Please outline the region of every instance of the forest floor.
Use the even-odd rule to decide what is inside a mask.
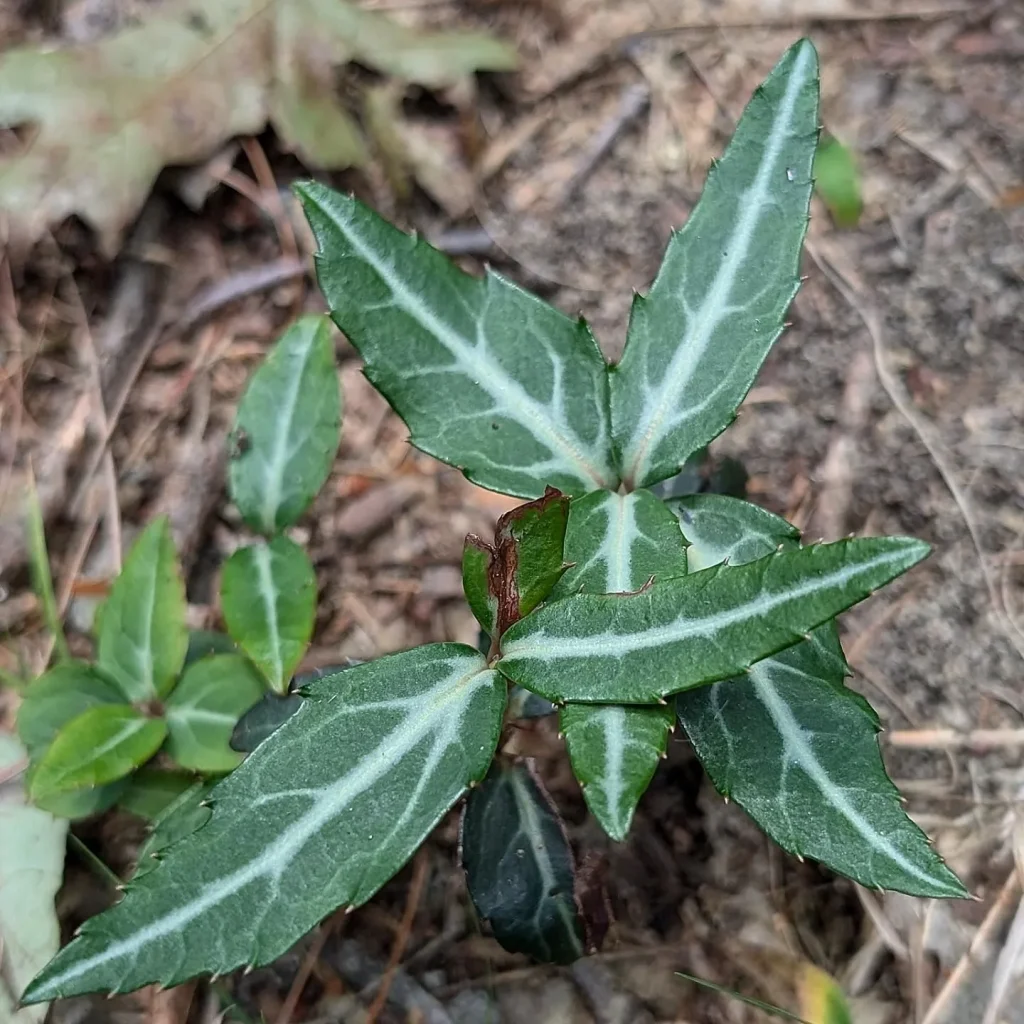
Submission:
[[[541,967],[504,952],[473,923],[456,857],[457,817],[445,821],[415,861],[365,907],[333,919],[270,968],[161,995],[67,1002],[56,1009],[60,1022],[191,1020],[359,1021],[397,942],[403,963],[380,1021],[477,1022],[741,1022],[764,1015],[678,977],[679,970],[790,1007],[795,970],[811,962],[840,981],[859,1024],[980,1024],[1014,917],[1022,919],[1024,740],[1024,5],[844,0],[491,0],[377,5],[416,25],[486,29],[515,43],[523,61],[518,73],[483,78],[473,95],[410,92],[405,107],[432,157],[409,196],[381,168],[329,177],[478,270],[486,261],[569,312],[585,314],[610,358],[620,353],[632,291],[649,285],[672,227],[684,221],[751,91],[798,34],[809,34],[822,57],[822,123],[859,156],[865,209],[858,228],[838,231],[815,199],[802,287],[784,332],[735,423],[712,449],[745,461],[751,498],[788,518],[813,539],[864,533],[920,535],[936,548],[925,566],[842,618],[853,680],[884,720],[883,753],[909,809],[978,900],[952,904],[875,894],[781,852],[737,809],[718,798],[678,732],[624,844],[606,844],[613,925],[602,953],[570,969]],[[186,568],[192,625],[213,625],[217,569],[241,529],[223,488],[227,431],[245,378],[295,311],[323,309],[307,267],[310,243],[295,212],[272,200],[302,169],[267,135],[214,157],[204,170],[221,183],[195,213],[160,184],[117,261],[106,260],[82,224],[67,223],[14,274],[0,273],[4,323],[17,322],[25,347],[5,355],[0,488],[33,465],[47,517],[54,576],[67,591],[72,632],[112,572],[113,553],[155,514],[168,513]],[[404,428],[362,376],[356,354],[340,341],[345,430],[333,477],[302,524],[319,576],[321,603],[309,668],[447,638],[475,642],[475,624],[461,597],[461,542],[512,505],[408,447]],[[43,643],[18,523],[6,511],[0,524],[0,667],[13,670]],[[549,722],[538,726],[535,755],[577,841],[600,844]],[[78,830],[120,875],[128,872],[142,831],[115,812]],[[72,856],[59,907],[69,928],[110,901],[110,893]],[[99,384],[127,397],[109,420],[111,461],[94,455]],[[15,16],[3,27],[12,43],[40,30]],[[1024,1021],[1019,987],[997,1020]]]

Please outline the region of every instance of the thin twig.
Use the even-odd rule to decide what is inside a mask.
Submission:
[[[1007,877],[995,901],[975,935],[968,949],[961,958],[925,1014],[922,1024],[939,1024],[955,995],[971,972],[984,961],[986,948],[995,938],[1019,899],[1021,891],[1021,884],[1015,869]]]
[[[346,916],[343,911],[333,915],[325,922],[313,938],[276,1019],[276,1024],[289,1024],[298,1005],[299,1000],[322,952],[327,939],[342,927]]]
[[[1024,728],[978,729],[962,732],[947,728],[938,729],[898,730],[883,732],[882,737],[889,746],[908,749],[967,750],[978,753],[999,749],[1024,747]]]
[[[366,1014],[365,1024],[375,1024],[387,1001],[393,980],[411,934],[413,922],[419,905],[429,866],[425,850],[421,850],[414,861],[413,874],[404,912],[394,941],[388,963],[375,997]]]

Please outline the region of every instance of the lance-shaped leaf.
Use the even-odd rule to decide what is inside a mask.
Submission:
[[[87,922],[80,933],[35,980],[23,997],[27,1003],[88,991],[125,992],[153,982],[171,986],[202,972],[223,973],[248,963],[263,964],[275,959],[337,906],[363,904],[400,868],[472,781],[483,778],[499,737],[506,686],[476,650],[459,644],[437,644],[378,659],[312,683],[299,711],[210,792],[213,816],[196,834],[171,846],[158,867],[131,884],[119,905]]]
[[[263,680],[249,661],[240,655],[226,654],[204,658],[187,669],[165,705],[168,729],[167,754],[181,767],[195,771],[216,773],[230,771],[241,762],[243,756],[229,746],[234,729],[241,716],[258,702],[264,694]]]
[[[296,188],[321,250],[316,258],[318,280],[334,319],[365,360],[367,377],[408,425],[413,445],[461,470],[474,482],[496,491],[531,498],[542,496],[547,484],[573,496],[619,483],[611,461],[606,365],[592,334],[582,321],[573,320],[491,271],[481,280],[465,274],[425,242],[401,233],[358,201],[314,182]]]
[[[506,949],[527,954],[542,962],[571,963],[585,953],[584,929],[575,895],[575,868],[572,853],[560,817],[526,765],[495,763],[484,782],[472,792],[466,804],[461,833],[461,855],[466,872],[468,890],[479,915],[489,923],[495,937]]]
[[[272,688],[281,694],[286,691],[293,672],[307,649],[314,628],[317,590],[315,571],[306,552],[286,536],[277,536],[267,544],[262,542],[237,550],[222,567],[221,594],[223,615],[231,636],[258,667]]]
[[[729,424],[783,326],[783,317],[799,285],[799,257],[807,221],[818,127],[818,70],[816,53],[810,41],[802,40],[789,49],[751,100],[721,161],[712,166],[700,201],[681,230],[671,240],[649,295],[635,299],[622,362],[610,372],[613,433],[623,479],[634,487],[648,486],[677,472],[690,454],[704,446]]]
[[[167,734],[167,724],[162,720],[148,717],[129,705],[104,704],[85,711],[63,727],[37,764],[31,778],[30,787],[34,799],[95,787],[123,778],[154,755]]]
[[[921,560],[930,551],[927,544],[907,537],[845,540],[789,552],[779,552],[743,566],[720,566],[654,585],[635,595],[574,595],[546,605],[512,627],[503,637],[500,669],[509,679],[552,700],[604,703],[653,703],[672,693],[739,674],[755,662],[793,644],[815,627],[861,600]]]
[[[570,500],[550,486],[542,498],[514,508],[500,517],[496,526],[494,543],[490,544],[473,535],[467,536],[463,559],[464,588],[469,603],[480,624],[488,634],[500,636],[511,624],[529,613],[551,593],[568,566],[562,558]]]
[[[155,700],[169,693],[184,662],[188,643],[185,619],[186,601],[176,553],[166,518],[160,518],[145,529],[135,542],[104,604],[97,634],[97,665],[116,682],[130,701]]]
[[[820,860],[836,871],[867,885],[927,896],[963,896],[966,892],[902,809],[898,793],[886,774],[877,742],[878,719],[866,700],[843,684],[848,671],[833,622],[817,628],[810,639],[754,665],[746,676],[677,695],[676,706],[679,719],[716,788],[744,808],[764,831],[791,853]],[[691,542],[690,559],[705,564],[731,552],[754,559],[780,544],[793,545],[793,528],[783,520],[744,502],[716,496],[693,496],[675,505]]]
[[[628,494],[598,492],[573,501],[570,510],[564,557],[574,564],[556,587],[554,597],[567,593],[625,593],[638,591],[654,579],[665,579],[683,575],[688,571],[685,543],[675,516],[649,491],[639,491]],[[578,705],[567,705],[560,714],[560,728],[565,737],[572,766],[592,813],[612,839],[625,839],[636,805],[649,783],[665,749],[673,718],[666,707],[626,707],[619,705]]]
[[[580,592],[607,594],[637,591],[652,580],[664,580],[687,573],[686,545],[675,516],[649,491],[642,490],[626,494],[597,492],[575,500],[571,503],[563,557],[572,565],[554,588],[552,599]]]
[[[124,697],[117,687],[96,668],[81,662],[72,661],[56,665],[29,686],[18,709],[17,729],[32,761],[25,782],[28,790],[39,761],[56,736],[65,725],[89,709],[104,705],[123,704]],[[125,779],[105,785],[70,793],[52,794],[34,798],[37,806],[61,818],[76,819],[86,817],[112,806],[127,784]]]
[[[580,783],[586,803],[597,820],[612,839],[622,842],[627,836],[636,806],[647,787],[667,746],[667,738],[674,721],[674,714],[669,706],[584,705],[567,704],[560,712],[559,727],[564,735],[574,774]]]
[[[231,497],[248,524],[254,529],[270,536],[295,522],[302,515],[329,475],[340,439],[341,401],[335,367],[331,323],[323,316],[307,316],[297,321],[277,342],[250,381],[236,413],[228,478]]]

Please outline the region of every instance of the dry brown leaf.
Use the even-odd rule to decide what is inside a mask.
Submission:
[[[21,48],[0,58],[0,124],[16,129],[24,144],[11,156],[0,158],[0,214],[12,243],[33,242],[48,226],[76,213],[96,229],[105,252],[114,252],[123,229],[140,208],[162,166],[203,160],[230,136],[260,132],[269,120],[285,145],[311,167],[334,169],[364,163],[367,149],[355,120],[339,105],[333,78],[337,66],[354,60],[390,75],[431,86],[449,85],[477,69],[511,69],[516,55],[506,44],[479,34],[419,33],[342,0],[228,0],[200,5],[188,0],[169,0],[149,22],[87,46],[59,49]]]

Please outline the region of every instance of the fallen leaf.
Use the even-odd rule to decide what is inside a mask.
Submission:
[[[335,69],[352,60],[388,75],[432,87],[454,84],[474,71],[512,69],[516,55],[508,45],[480,34],[419,32],[342,0],[227,0],[199,6],[190,0],[167,0],[149,21],[89,45],[57,49],[19,48],[0,58],[0,125],[16,129],[23,142],[13,155],[0,158],[0,217],[13,244],[29,244],[50,226],[75,213],[97,230],[104,251],[113,254],[123,229],[139,210],[161,168],[204,160],[230,136],[260,133],[269,120],[284,145],[312,168],[334,169],[365,164],[368,149],[355,119],[340,105],[335,87]]]
[[[17,1002],[23,989],[57,951],[61,937],[53,900],[62,880],[67,822],[25,803],[21,778],[14,777],[21,762],[27,762],[27,756],[19,741],[8,733],[0,732],[0,957],[0,1024],[39,1024],[46,1015],[47,1006],[43,1004],[17,1009]]]

